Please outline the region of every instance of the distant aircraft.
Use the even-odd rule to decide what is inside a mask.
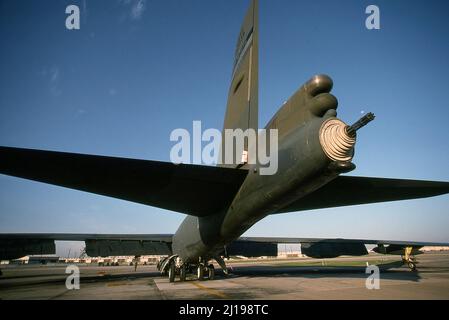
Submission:
[[[175,211],[188,215],[174,234],[150,235],[46,234],[0,234],[0,259],[11,259],[30,254],[46,254],[55,252],[55,240],[72,240],[85,241],[87,255],[92,256],[133,255],[168,255],[159,265],[160,272],[168,275],[172,283],[177,274],[182,282],[189,272],[196,273],[199,279],[214,278],[215,271],[211,261],[215,259],[227,275],[227,269],[223,257],[234,255],[257,256],[277,256],[277,243],[302,243],[302,253],[317,258],[367,254],[365,244],[375,244],[379,253],[399,253],[411,268],[416,269],[412,253],[424,245],[439,246],[448,244],[397,241],[367,240],[239,237],[258,221],[269,215],[296,211],[436,196],[449,192],[449,183],[363,177],[339,176],[356,168],[352,161],[357,130],[372,119],[370,113],[351,127],[336,118],[337,99],[329,93],[333,85],[332,79],[325,75],[317,75],[305,84],[283,105],[266,126],[267,129],[277,129],[279,137],[279,160],[277,173],[273,175],[259,175],[259,164],[238,163],[224,166],[208,166],[160,162],[6,147],[0,147],[0,173],[66,187]],[[236,47],[232,77],[223,129],[258,129],[258,0],[253,0],[244,20]]]

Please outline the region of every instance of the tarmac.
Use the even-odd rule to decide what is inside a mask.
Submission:
[[[449,299],[449,253],[440,252],[425,254],[417,256],[418,264],[418,271],[414,272],[403,266],[398,256],[384,256],[375,254],[364,257],[345,257],[334,259],[318,260],[305,258],[228,262],[233,271],[231,275],[227,277],[217,270],[216,280],[197,281],[192,275],[184,282],[169,283],[168,279],[160,275],[155,266],[139,266],[136,272],[133,266],[124,266],[104,267],[93,265],[80,265],[80,290],[67,290],[66,280],[69,275],[65,273],[67,265],[0,265],[3,274],[0,278],[0,299],[8,300],[37,299],[59,299],[78,300],[105,299],[109,300],[134,299],[263,299],[273,300],[282,299],[290,300],[305,299],[353,299],[357,300],[376,299]],[[366,263],[371,265],[376,264],[380,267],[379,289],[367,289],[366,284],[367,278]]]

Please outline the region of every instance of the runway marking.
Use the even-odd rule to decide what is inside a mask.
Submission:
[[[126,283],[120,282],[116,283],[112,282],[114,283],[107,283],[106,286],[109,287],[115,287],[122,286],[131,285],[130,283]]]
[[[225,294],[215,289],[209,288],[197,282],[191,282],[191,284],[204,291],[215,296],[217,296],[223,299],[229,299],[229,297]]]

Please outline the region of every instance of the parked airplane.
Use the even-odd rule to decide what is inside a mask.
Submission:
[[[376,244],[380,253],[399,252],[412,269],[416,267],[411,253],[423,245],[448,245],[444,244],[401,241],[286,238],[241,238],[240,236],[258,221],[269,215],[296,211],[437,196],[449,192],[449,183],[363,177],[339,176],[356,168],[352,161],[357,131],[374,118],[370,113],[350,127],[337,118],[337,100],[330,92],[334,83],[327,75],[317,75],[305,84],[285,103],[264,128],[278,130],[278,171],[272,175],[259,175],[260,165],[242,162],[215,167],[161,162],[6,147],[0,147],[0,173],[66,187],[175,211],[188,215],[174,234],[163,235],[32,234],[0,234],[0,259],[10,259],[29,254],[46,254],[55,252],[54,240],[77,240],[86,242],[86,251],[89,256],[138,255],[160,254],[169,256],[159,266],[162,273],[168,273],[171,282],[177,274],[184,281],[188,272],[196,272],[200,280],[207,271],[209,280],[214,277],[213,259],[228,273],[223,257],[231,255],[262,256],[277,255],[277,243],[302,243],[302,252],[312,257],[330,257],[367,254],[364,244]],[[244,20],[238,39],[223,129],[258,129],[258,0],[253,0]]]

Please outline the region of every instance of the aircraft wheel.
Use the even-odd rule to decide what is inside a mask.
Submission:
[[[208,266],[208,276],[209,280],[214,280],[215,274],[215,270],[213,265],[212,264]]]
[[[169,266],[168,274],[169,278],[169,282],[173,283],[175,280],[175,266],[174,262],[171,262]]]
[[[411,270],[412,271],[416,271],[416,264],[412,262],[408,262],[408,266]]]
[[[197,268],[197,274],[198,280],[202,281],[204,277],[204,268],[200,263]]]
[[[180,281],[185,281],[186,279],[186,266],[184,265],[180,267]]]

